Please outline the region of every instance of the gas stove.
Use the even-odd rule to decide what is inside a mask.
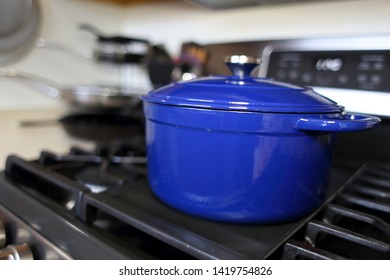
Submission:
[[[192,217],[170,208],[153,195],[148,186],[146,166],[142,149],[120,142],[89,151],[74,148],[63,156],[44,150],[36,160],[26,160],[14,154],[7,158],[5,171],[0,174],[1,217],[8,233],[3,244],[8,246],[6,250],[21,243],[30,248],[30,258],[43,259],[259,259],[387,259],[390,255],[390,212],[387,189],[390,181],[390,164],[380,163],[365,164],[359,168],[334,165],[326,202],[311,215],[288,223],[265,225],[240,225],[212,222]],[[19,232],[27,233],[23,239]]]
[[[142,111],[135,115],[137,122],[120,122],[119,126],[105,123],[90,127],[91,123],[77,117],[77,126],[63,126],[74,137],[81,137],[85,140],[96,140],[92,148],[82,148],[75,146],[63,153],[43,149],[31,160],[15,153],[7,157],[4,169],[0,174],[0,259],[248,259],[252,260],[263,259],[390,259],[390,152],[389,147],[390,133],[389,118],[382,106],[372,106],[375,102],[386,103],[390,89],[386,83],[378,85],[370,83],[343,83],[344,88],[350,86],[352,91],[342,91],[341,98],[356,95],[371,101],[370,106],[364,113],[379,115],[382,119],[380,126],[370,131],[338,135],[326,198],[323,204],[311,214],[289,222],[274,224],[253,224],[245,225],[214,222],[187,215],[168,206],[157,198],[150,190],[147,174],[146,149],[142,124]],[[219,57],[229,51],[251,55],[259,54],[264,49],[266,65],[277,65],[287,61],[282,71],[320,71],[319,77],[338,77],[334,68],[325,71],[320,62],[320,70],[311,68],[312,64],[297,63],[296,58],[315,57],[328,60],[330,67],[339,58],[347,62],[359,55],[358,40],[353,40],[342,51],[343,57],[336,57],[338,43],[336,39],[332,47],[317,43],[312,51],[301,41],[294,41],[289,51],[287,42],[258,42],[234,44],[210,45],[205,47],[212,59],[223,61]],[[364,53],[360,54],[369,65],[379,62],[387,66],[389,44],[387,39],[373,49],[366,44],[360,49],[369,52],[369,57]],[[389,69],[385,66],[380,69],[357,69],[368,75],[381,75]],[[325,94],[339,85],[327,84],[322,80],[316,87]],[[260,70],[270,76],[280,73],[276,68]],[[218,69],[209,67],[209,73],[219,74]],[[349,66],[341,75],[347,75],[355,63]],[[333,52],[322,51],[318,46],[326,47]],[[138,128],[130,130],[128,126],[133,127],[137,123]],[[374,44],[375,40],[362,40]],[[360,110],[347,102],[347,106]],[[123,129],[131,133],[122,134]],[[305,51],[298,49],[305,45]],[[361,87],[353,90],[353,85]]]

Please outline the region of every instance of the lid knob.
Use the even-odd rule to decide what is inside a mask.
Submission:
[[[238,78],[242,79],[246,77],[249,77],[252,71],[260,64],[261,60],[256,58],[244,55],[232,55],[234,56],[229,56],[225,58],[225,63],[229,68],[234,76],[238,77]]]

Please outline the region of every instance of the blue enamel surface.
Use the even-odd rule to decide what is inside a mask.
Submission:
[[[308,134],[292,128],[292,124],[296,123],[301,116],[293,114],[271,114],[232,112],[221,113],[213,110],[175,107],[146,103],[145,107],[147,135],[149,183],[153,191],[162,201],[183,212],[207,219],[239,223],[265,223],[289,220],[306,214],[318,206],[323,200],[329,173],[333,136],[329,134]],[[187,126],[196,115],[205,128]],[[248,126],[245,132],[235,130],[235,126],[239,126],[240,123],[257,123]],[[212,128],[216,123],[206,120],[216,119],[217,123],[226,123],[225,129],[217,129]]]
[[[380,123],[380,119],[374,116],[363,115],[355,114],[344,114],[339,118],[335,119],[335,118],[324,119],[318,118],[308,118],[302,117],[297,123],[297,128],[302,130],[313,131],[341,132],[356,131],[368,129],[372,128],[376,126]]]
[[[322,203],[329,177],[333,146],[334,132],[353,131],[373,128],[381,120],[370,116],[344,114],[343,109],[334,102],[307,89],[267,80],[247,77],[209,77],[181,83],[172,84],[156,90],[143,97],[146,122],[146,130],[149,183],[153,191],[162,201],[183,212],[206,219],[237,223],[271,223],[291,220],[310,212]]]
[[[322,113],[341,112],[343,108],[327,98],[316,93],[310,89],[266,79],[247,77],[243,78],[239,78],[232,76],[211,76],[184,82],[173,83],[160,88],[143,97],[144,101],[169,105],[216,109],[231,110],[265,112],[300,113]]]

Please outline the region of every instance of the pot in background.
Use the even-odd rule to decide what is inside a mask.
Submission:
[[[381,121],[377,118],[372,116],[346,114],[341,106],[307,88],[303,88],[271,80],[250,77],[250,73],[258,64],[253,58],[242,56],[231,56],[227,62],[234,75],[209,77],[174,83],[151,92],[143,97],[145,115],[149,182],[152,190],[162,201],[179,210],[198,217],[218,221],[238,223],[271,223],[291,220],[309,213],[315,209],[323,202],[329,177],[334,139],[336,132],[356,131],[372,128]]]

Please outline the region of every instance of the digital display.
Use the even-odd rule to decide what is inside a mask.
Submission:
[[[323,51],[275,52],[271,53],[269,64],[267,72],[267,77],[286,82],[299,85],[308,86],[329,87],[368,90],[390,92],[390,81],[389,77],[390,69],[390,50],[376,50],[374,51]]]
[[[318,71],[330,71],[337,72],[341,70],[343,65],[343,60],[340,58],[322,58],[318,59],[315,66]]]

